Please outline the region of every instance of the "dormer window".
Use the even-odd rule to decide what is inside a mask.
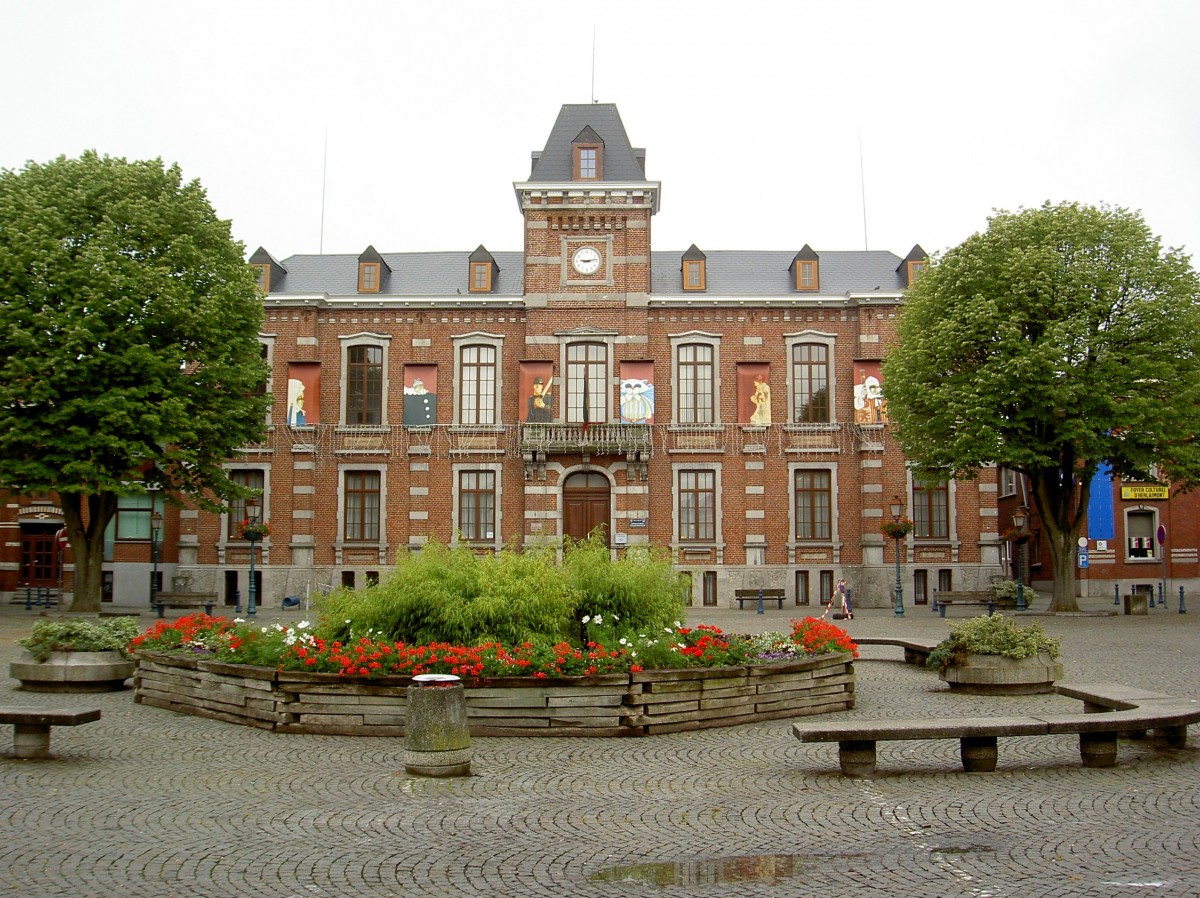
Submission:
[[[286,268],[276,260],[264,248],[259,247],[249,259],[249,263],[254,273],[257,285],[261,293],[265,295],[270,293],[272,289],[279,287],[283,277],[287,272]]]
[[[581,181],[603,180],[603,154],[604,142],[590,126],[584,128],[572,143],[573,159],[573,180]]]
[[[814,292],[819,290],[820,283],[819,270],[819,256],[806,244],[794,258],[791,268],[793,279],[794,289],[799,292]]]
[[[911,286],[920,275],[926,270],[928,262],[928,256],[919,245],[915,245],[910,252],[901,263],[897,270],[900,275],[905,287]]]
[[[359,278],[358,291],[372,293],[379,292],[379,263],[360,263],[359,270]]]
[[[469,292],[476,293],[488,293],[493,291],[498,273],[500,269],[492,255],[481,245],[469,256]]]
[[[682,258],[682,290],[687,291],[706,291],[706,255],[693,244]]]
[[[368,246],[358,260],[358,284],[357,288],[359,293],[379,293],[383,288],[384,281],[390,270],[383,258],[372,246]]]

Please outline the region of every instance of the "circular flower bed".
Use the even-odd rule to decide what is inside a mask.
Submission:
[[[657,634],[622,635],[604,644],[617,622],[591,617],[585,624],[592,637],[578,647],[567,643],[463,646],[441,643],[415,646],[378,640],[368,631],[345,641],[323,639],[307,624],[254,627],[240,621],[197,615],[159,624],[133,641],[139,665],[135,681],[138,702],[284,731],[388,735],[403,734],[406,689],[414,675],[445,672],[464,678],[473,735],[640,735],[818,713],[853,707],[855,646],[843,629],[815,618],[793,621],[791,631],[751,637],[729,635],[714,627],[670,627]]]

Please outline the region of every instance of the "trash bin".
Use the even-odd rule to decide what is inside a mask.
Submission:
[[[281,604],[284,609],[298,608],[302,600],[297,596],[288,596],[283,599]]]
[[[1123,596],[1124,610],[1125,615],[1148,615],[1148,596],[1144,593],[1135,593],[1135,594]]]
[[[414,683],[407,688],[407,705],[405,723],[404,754],[405,770],[410,774],[435,777],[469,776],[472,756],[464,688],[458,676],[444,674],[424,674],[414,677]]]

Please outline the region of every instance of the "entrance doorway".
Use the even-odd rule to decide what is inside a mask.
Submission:
[[[59,565],[60,557],[56,543],[56,535],[59,525],[35,525],[21,527],[21,548],[20,579],[23,584],[35,587],[47,587],[56,588],[59,584]]]
[[[593,472],[580,472],[567,477],[563,486],[564,535],[576,540],[585,539],[597,527],[603,528],[603,541],[609,545],[611,529],[610,522],[610,483],[604,475]]]

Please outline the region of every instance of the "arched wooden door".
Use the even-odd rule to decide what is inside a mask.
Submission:
[[[563,486],[564,535],[577,540],[585,539],[595,528],[602,527],[606,544],[610,541],[611,530],[610,519],[610,486],[606,477],[596,472],[579,472],[568,477]]]

